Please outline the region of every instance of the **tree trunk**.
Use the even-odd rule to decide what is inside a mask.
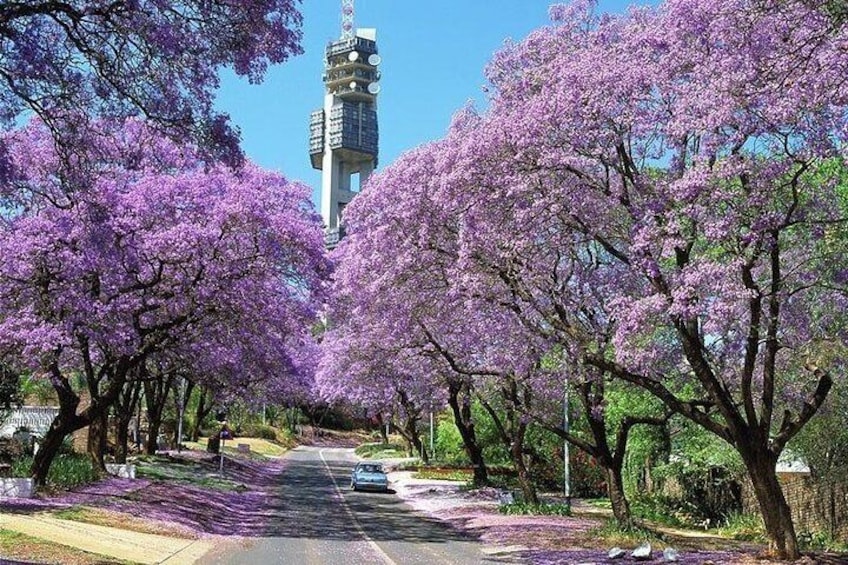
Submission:
[[[402,423],[398,421],[398,425],[395,426],[396,430],[403,440],[406,446],[406,451],[407,457],[413,457],[415,452],[414,451],[414,447],[413,438],[411,434],[410,429],[407,425],[401,425]]]
[[[409,418],[407,421],[406,428],[407,434],[412,445],[424,464],[429,464],[429,459],[428,454],[419,435],[415,419]]]
[[[525,502],[534,506],[539,506],[539,500],[535,486],[532,481],[524,460],[523,437],[521,441],[515,441],[510,448],[510,452],[513,464],[517,472],[519,485],[521,489]]]
[[[87,453],[95,470],[105,474],[105,466],[104,455],[107,447],[108,417],[108,410],[102,410],[92,418],[88,426],[87,449]]]
[[[413,444],[417,452],[423,463],[423,464],[428,465],[430,464],[429,454],[420,438],[416,433],[413,437]]]
[[[746,465],[763,520],[771,551],[777,559],[796,560],[800,555],[790,509],[786,501],[775,471],[776,463],[776,458],[768,455],[757,457],[755,453],[745,459]]]
[[[382,414],[377,414],[376,418],[381,439],[383,445],[388,445],[389,441],[387,433],[385,424],[383,419]]]
[[[65,437],[64,433],[51,428],[45,435],[38,451],[35,455],[32,466],[30,470],[30,474],[36,485],[41,486],[45,485],[49,469]]]
[[[81,399],[72,389],[69,382],[60,372],[56,363],[51,368],[51,382],[59,400],[60,411],[54,419],[40,444],[40,448],[34,457],[30,473],[36,485],[45,486],[50,467],[66,436],[86,424],[81,423],[76,411]]]
[[[59,413],[52,423],[33,461],[31,474],[37,486],[43,486],[46,482],[49,469],[64,439],[67,435],[88,425],[97,420],[102,424],[110,406],[114,403],[126,381],[127,372],[132,369],[132,361],[127,358],[122,358],[107,366],[103,366],[97,371],[93,370],[86,348],[83,352],[86,360],[86,377],[89,381],[89,390],[91,394],[91,403],[79,414],[75,413],[81,401],[56,362],[51,363],[48,367],[51,382],[59,400],[60,409]],[[102,379],[108,376],[108,384],[104,393],[100,393],[100,387],[91,385],[91,379],[95,378],[95,373]],[[99,455],[102,459],[102,448]]]
[[[158,445],[158,438],[167,397],[171,390],[174,379],[173,375],[166,375],[159,374],[155,379],[145,381],[144,386],[148,420],[148,432],[145,452],[149,455],[155,455]]]
[[[114,430],[116,441],[114,457],[117,464],[125,464],[127,459],[129,444],[129,426],[135,416],[136,408],[139,400],[142,383],[138,380],[126,384],[117,401],[114,405],[115,411],[115,426]]]
[[[608,494],[611,503],[613,514],[620,529],[627,530],[632,529],[633,525],[633,521],[628,501],[625,495],[624,486],[622,475],[622,466],[614,464],[605,467]]]
[[[127,460],[129,440],[129,426],[132,418],[126,419],[117,418],[115,426],[116,445],[115,450],[115,462],[119,464],[125,464]]]
[[[453,413],[455,423],[462,439],[464,448],[473,468],[473,485],[478,488],[489,485],[488,472],[482,453],[482,449],[476,437],[470,404],[459,401],[459,392],[466,386],[451,382],[449,389],[449,396],[448,401]]]
[[[155,413],[150,411],[149,404],[148,402],[148,431],[145,444],[145,453],[148,455],[155,455],[158,448],[158,439],[161,422],[161,411],[157,409]]]
[[[214,403],[213,402],[211,396],[208,392],[207,387],[199,387],[200,392],[200,396],[195,414],[195,418],[191,432],[191,440],[195,442],[199,441],[200,434],[200,430],[202,423],[211,411]],[[210,401],[208,405],[204,404],[207,400]]]
[[[410,443],[421,459],[424,464],[429,464],[429,457],[420,438],[418,427],[418,423],[420,420],[421,411],[409,399],[408,395],[401,389],[398,393],[399,401],[405,417],[403,420],[404,428],[402,434],[405,439]]]
[[[516,473],[523,496],[525,502],[534,506],[539,506],[539,501],[536,488],[531,479],[525,460],[525,441],[527,429],[527,424],[523,422],[520,413],[531,408],[531,396],[529,390],[519,386],[514,378],[509,378],[503,383],[500,392],[505,404],[502,416],[493,404],[479,396],[479,401],[491,418],[500,439],[510,456],[511,461]]]

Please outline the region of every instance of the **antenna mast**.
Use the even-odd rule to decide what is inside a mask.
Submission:
[[[354,0],[342,0],[342,30],[341,39],[352,39],[354,36]]]

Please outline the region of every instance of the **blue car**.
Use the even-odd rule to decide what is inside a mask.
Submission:
[[[351,475],[351,489],[355,491],[360,490],[372,490],[384,492],[388,491],[388,478],[381,464],[377,463],[360,462],[354,468]]]

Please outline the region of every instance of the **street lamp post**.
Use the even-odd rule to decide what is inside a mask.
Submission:
[[[434,459],[434,419],[434,415],[431,407],[429,415],[430,423],[430,455],[431,459]]]
[[[142,403],[144,400],[144,388],[140,384],[141,388],[138,397],[137,401],[136,430],[136,448],[137,452],[141,452],[142,443],[141,436],[141,425],[142,407]]]
[[[185,404],[186,385],[187,381],[184,377],[181,377],[180,393],[179,398],[179,418],[178,423],[177,446],[177,451],[181,452],[183,437],[183,424]]]
[[[570,507],[571,501],[570,460],[569,451],[569,442],[564,439],[564,495],[566,500],[566,504]],[[563,418],[563,428],[565,433],[568,434],[570,430],[569,409],[569,400],[568,381],[566,377],[564,393]]]

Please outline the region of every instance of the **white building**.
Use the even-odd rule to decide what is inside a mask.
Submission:
[[[33,435],[39,437],[44,437],[52,422],[59,413],[59,407],[23,406],[11,412],[11,413],[0,425],[0,438],[10,437],[18,430],[24,429]]]

